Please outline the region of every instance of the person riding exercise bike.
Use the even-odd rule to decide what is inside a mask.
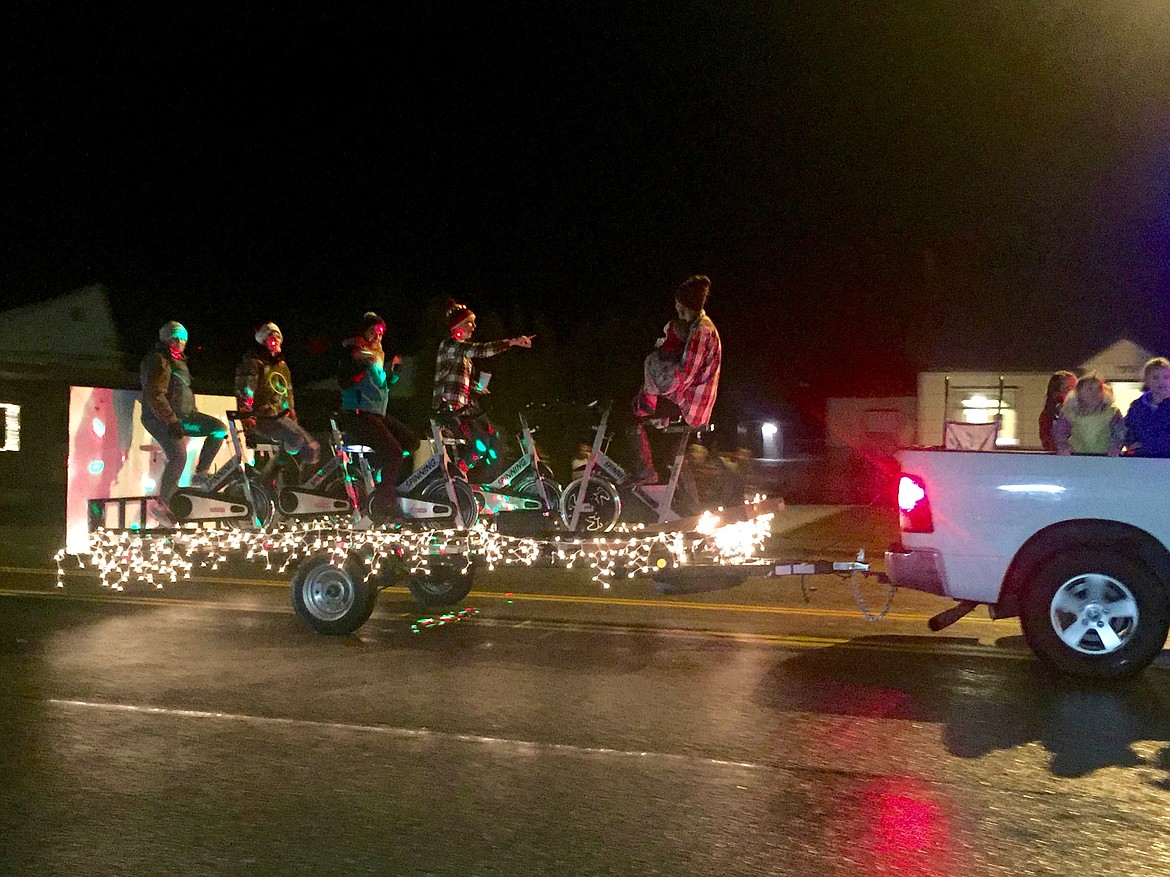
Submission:
[[[419,448],[420,440],[410,428],[387,412],[390,386],[399,379],[394,370],[401,361],[399,355],[391,357],[388,369],[382,341],[387,325],[384,319],[374,312],[368,312],[363,315],[358,333],[344,341],[338,377],[342,392],[338,422],[348,441],[362,444],[371,448],[380,463],[381,477],[377,490],[382,494],[378,506],[392,513],[398,508],[394,491],[399,479],[404,451],[412,454]]]
[[[451,299],[446,306],[446,317],[451,337],[440,342],[436,362],[433,406],[440,423],[465,440],[456,463],[465,475],[494,451],[497,432],[479,405],[472,400],[472,360],[496,356],[513,347],[531,348],[533,335],[523,335],[497,341],[476,343],[470,342],[476,327],[476,316],[470,308]]]
[[[155,512],[156,518],[169,525],[175,522],[168,505],[188,462],[187,437],[206,437],[197,461],[192,484],[199,488],[208,483],[210,468],[227,434],[227,427],[221,420],[197,411],[185,352],[188,336],[186,328],[176,321],[169,321],[160,328],[158,344],[143,358],[140,367],[140,377],[142,389],[142,424],[164,451],[166,462],[159,483]]]
[[[291,374],[282,354],[283,334],[276,324],[269,322],[256,329],[255,336],[256,345],[243,358],[236,371],[235,388],[239,410],[251,413],[255,421],[253,429],[257,435],[279,445],[289,454],[295,456],[302,479],[312,475],[320,458],[320,445],[297,421]]]

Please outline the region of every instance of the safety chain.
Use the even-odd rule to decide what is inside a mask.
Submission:
[[[882,620],[890,610],[898,587],[892,583],[887,582],[889,589],[886,601],[881,610],[876,614],[872,612],[861,591],[860,583],[865,573],[861,570],[854,569],[850,574],[850,579],[856,602],[865,620],[869,622],[876,622]],[[857,559],[858,563],[864,563],[864,548],[858,551]]]

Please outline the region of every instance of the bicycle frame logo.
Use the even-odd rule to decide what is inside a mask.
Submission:
[[[609,476],[615,483],[620,484],[626,479],[626,474],[624,470],[604,453],[599,453],[596,460],[596,467]]]
[[[401,492],[408,493],[425,481],[445,462],[445,455],[441,448],[438,453],[431,456],[422,467],[414,472],[398,486]]]
[[[512,484],[513,480],[528,466],[531,461],[529,454],[524,454],[507,470],[487,487],[506,487]]]

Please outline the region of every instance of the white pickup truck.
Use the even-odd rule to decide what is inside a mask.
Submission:
[[[902,537],[885,555],[885,571],[895,585],[952,598],[960,602],[931,621],[936,631],[984,603],[993,618],[1019,617],[1028,644],[1042,661],[1064,673],[1101,679],[1121,678],[1140,672],[1161,654],[1170,628],[1170,460],[1080,456],[1066,457],[1018,451],[963,451],[934,449],[901,451],[898,497]]]

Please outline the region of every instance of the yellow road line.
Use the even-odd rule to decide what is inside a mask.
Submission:
[[[0,596],[19,597],[29,597],[91,603],[126,603],[138,606],[167,605],[246,611],[252,612],[265,611],[262,607],[233,605],[220,602],[173,597],[144,597],[112,592],[97,594],[78,594],[58,589],[46,591],[0,588]]]
[[[860,615],[859,611],[808,607],[789,607],[679,600],[667,595],[654,599],[628,597],[483,591],[474,589],[467,598],[501,600],[518,603],[524,601],[579,605],[615,606],[631,608],[661,607],[708,612],[729,612],[760,615],[799,616],[814,618],[857,619]],[[289,588],[289,581],[202,576],[180,581],[196,581],[211,584],[229,584],[268,587]],[[924,622],[933,616],[927,614],[890,612],[884,617],[892,621]],[[56,570],[0,566],[0,572],[57,576]],[[65,572],[66,577],[95,578],[97,573],[87,570]],[[963,624],[975,623],[994,624],[994,619],[978,617],[962,619]],[[410,594],[405,587],[389,587],[382,590],[388,593],[402,595]]]
[[[852,649],[889,653],[945,655],[1000,658],[1014,660],[1032,660],[1032,654],[1024,649],[1010,650],[978,643],[955,643],[951,641],[931,641],[916,637],[903,642],[896,640],[871,641],[841,636],[815,636],[734,631],[705,628],[660,628],[598,623],[591,624],[569,621],[495,619],[479,617],[475,620],[478,625],[532,631],[560,631],[655,636],[687,639],[716,638],[744,643],[766,645],[795,650],[809,650],[846,646]],[[0,596],[31,597],[89,603],[129,604],[135,606],[181,606],[210,610],[289,615],[286,608],[247,606],[184,598],[142,597],[114,593],[83,595],[59,591],[37,591],[0,588]],[[383,620],[415,617],[412,613],[379,613],[377,617]]]

